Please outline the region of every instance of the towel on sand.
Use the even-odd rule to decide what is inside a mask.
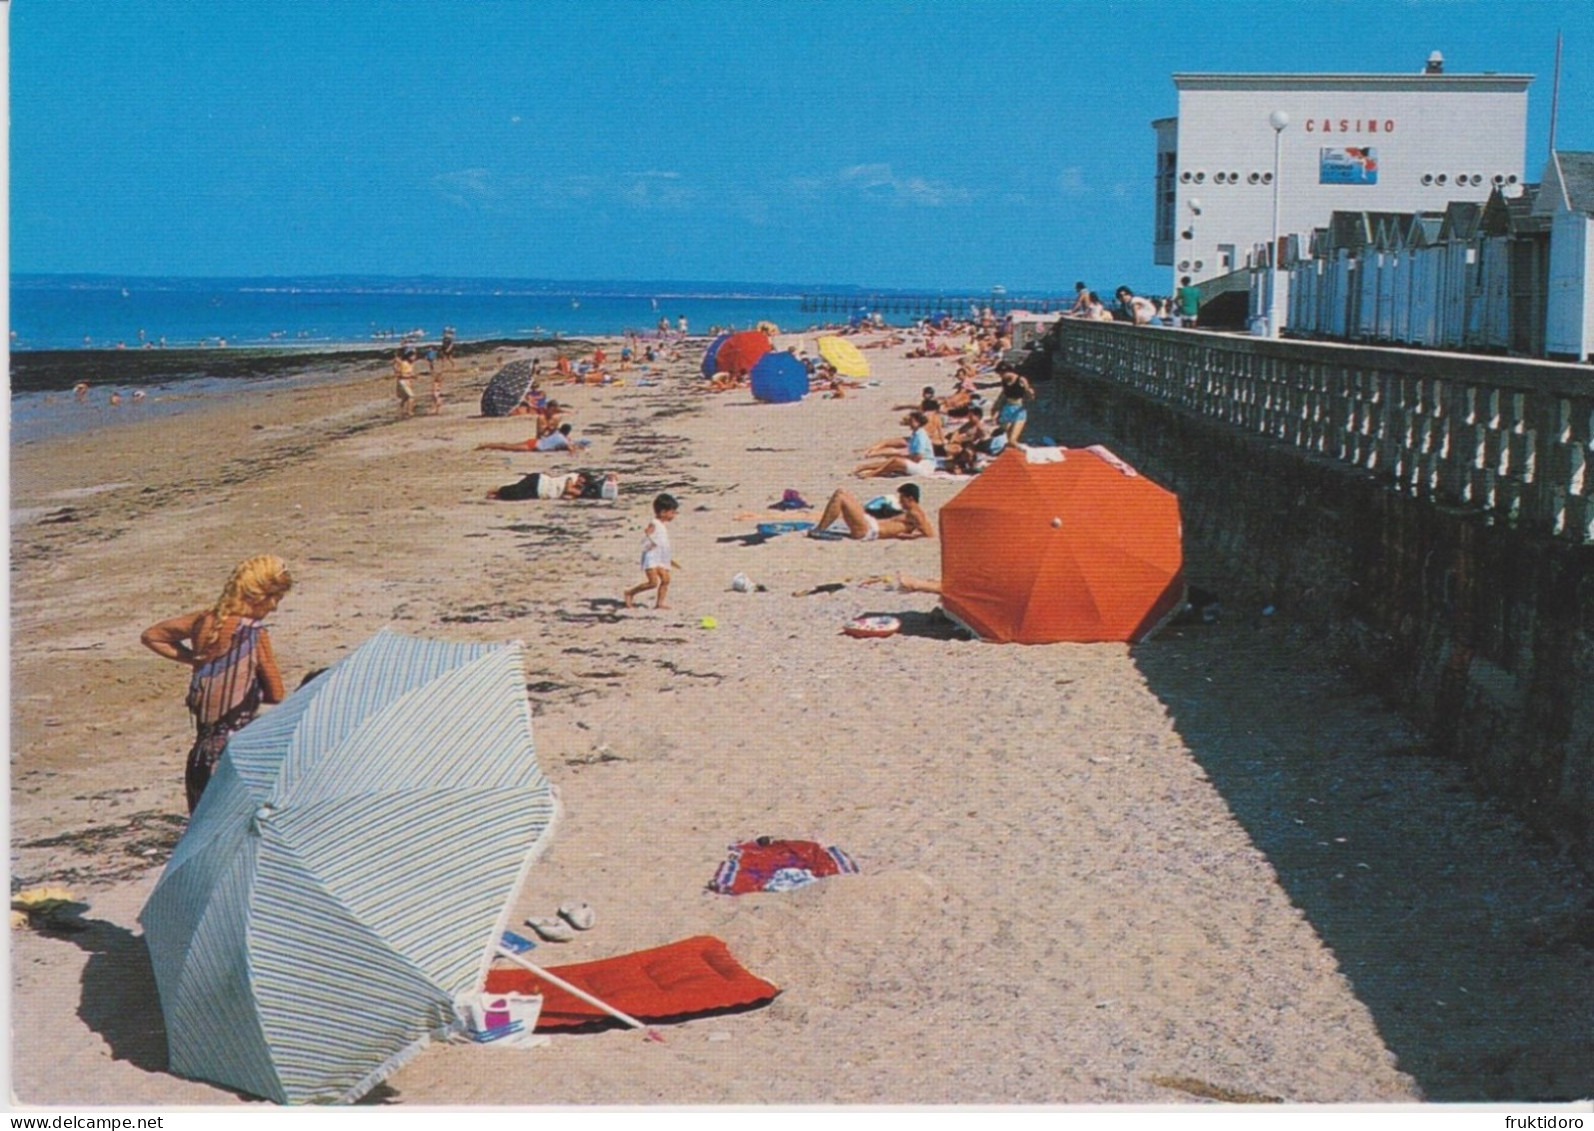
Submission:
[[[749,973],[731,955],[725,942],[711,936],[697,936],[660,947],[590,962],[548,967],[549,972],[639,1020],[656,1023],[765,1004],[779,994],[779,988]],[[544,1004],[536,1026],[537,1031],[586,1027],[601,1028],[621,1025],[619,1021],[567,992],[543,981],[536,973],[518,967],[489,969],[485,989],[490,993],[543,994]]]
[[[782,890],[794,886],[788,882],[792,870],[805,870],[815,879],[858,871],[857,865],[845,852],[834,846],[826,847],[811,841],[778,840],[762,837],[755,840],[731,845],[728,859],[720,865],[708,886],[712,890],[725,894],[742,894],[753,891]]]

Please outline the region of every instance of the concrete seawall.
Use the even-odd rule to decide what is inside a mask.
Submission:
[[[1079,423],[1105,431],[1129,460],[1180,494],[1187,539],[1202,543],[1231,573],[1319,632],[1334,650],[1422,728],[1434,752],[1464,761],[1480,784],[1594,871],[1594,478],[1587,469],[1594,418],[1594,375],[1586,368],[1065,322],[1052,352],[1054,379],[1043,386],[1032,432],[1062,434]]]

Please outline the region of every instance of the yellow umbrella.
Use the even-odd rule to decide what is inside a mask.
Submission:
[[[834,367],[839,375],[851,378],[864,378],[869,376],[870,370],[868,362],[854,345],[842,338],[834,336],[825,336],[818,339],[818,350],[822,357]]]

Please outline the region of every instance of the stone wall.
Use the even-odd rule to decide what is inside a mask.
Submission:
[[[1031,430],[1062,435],[1083,422],[1107,433],[1127,458],[1180,494],[1187,535],[1214,553],[1225,569],[1323,633],[1328,644],[1423,728],[1435,752],[1463,760],[1482,784],[1594,869],[1594,515],[1586,469],[1594,420],[1594,374],[1585,368],[1066,322],[1055,339],[1053,380],[1044,385]]]

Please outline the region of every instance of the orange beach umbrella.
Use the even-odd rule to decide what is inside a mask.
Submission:
[[[1106,449],[1014,449],[1006,451],[940,511],[943,605],[948,614],[986,641],[1027,643],[1141,641],[1157,628],[1183,601],[1181,526],[1177,496],[1145,478]]]
[[[758,360],[773,349],[773,344],[768,335],[760,331],[755,330],[733,333],[721,343],[715,357],[716,367],[721,371],[740,376],[749,373]]]

